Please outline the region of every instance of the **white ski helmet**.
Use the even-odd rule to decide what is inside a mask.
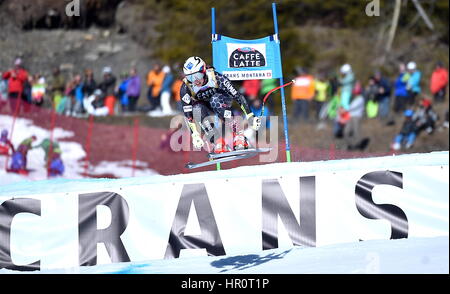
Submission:
[[[185,75],[189,82],[192,82],[197,79],[202,78],[206,70],[206,63],[199,57],[195,56],[187,59],[183,67],[184,76]],[[197,73],[201,73],[201,75],[194,75]]]

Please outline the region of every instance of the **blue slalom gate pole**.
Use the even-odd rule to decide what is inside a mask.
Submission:
[[[290,147],[289,139],[288,126],[287,113],[284,88],[281,88],[281,94],[282,108],[283,116],[284,128],[284,132],[286,148],[286,160],[287,162],[291,162],[291,158]],[[278,25],[277,20],[276,3],[272,3],[273,18],[275,35],[276,35],[278,39],[279,41],[278,34]],[[279,79],[280,86],[284,85],[283,76]],[[281,58],[281,53],[280,56],[280,62],[282,65]]]
[[[212,34],[212,42],[214,37],[214,36],[216,33],[215,16],[215,7],[211,8],[211,17],[212,21],[211,26],[212,26],[211,30]],[[215,127],[219,126],[218,125],[218,117],[219,116],[215,115]],[[216,164],[216,169],[219,170],[221,170],[221,164],[219,163]],[[214,62],[213,63],[214,65]]]

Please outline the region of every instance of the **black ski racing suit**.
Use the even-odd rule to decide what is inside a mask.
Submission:
[[[205,84],[201,87],[196,87],[190,83],[185,79],[180,91],[183,112],[187,119],[191,132],[196,131],[195,122],[197,121],[205,132],[208,139],[213,143],[214,138],[222,137],[218,133],[218,129],[213,127],[211,122],[205,119],[212,111],[220,118],[222,122],[230,122],[234,133],[238,131],[238,127],[233,118],[232,105],[233,100],[237,102],[246,116],[251,113],[247,102],[244,96],[236,90],[229,79],[223,75],[217,72],[212,68],[208,68],[205,74]]]

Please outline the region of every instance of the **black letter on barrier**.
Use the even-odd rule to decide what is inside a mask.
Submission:
[[[190,184],[184,186],[182,192],[170,233],[168,244],[165,254],[165,259],[178,258],[180,254],[180,249],[197,249],[206,248],[208,255],[213,256],[226,255],[215,219],[204,184]],[[188,218],[190,209],[192,202],[194,203],[201,232],[201,236],[185,236],[184,233]]]
[[[298,222],[283,192],[279,183],[276,179],[263,181],[262,186],[262,238],[263,250],[278,248],[278,215],[279,215],[294,245],[301,245],[313,247],[316,245],[316,219],[315,196],[315,176],[308,177],[300,177],[300,225]]]
[[[12,270],[23,271],[31,271],[40,270],[40,260],[31,264],[22,266],[18,266],[13,263],[11,257],[10,244],[11,224],[14,217],[20,213],[31,213],[40,216],[41,214],[41,204],[40,200],[25,198],[15,198],[17,199],[8,200],[2,203],[0,207],[0,268],[4,268]]]
[[[356,205],[360,214],[365,217],[371,219],[387,219],[391,224],[391,239],[408,238],[408,221],[405,213],[399,207],[389,204],[374,204],[372,197],[372,190],[377,185],[391,185],[403,189],[402,173],[390,171],[377,171],[366,174],[357,182],[355,191],[356,197]]]
[[[112,262],[129,262],[130,260],[125,248],[120,237],[127,227],[129,216],[129,210],[127,202],[119,194],[110,192],[102,192],[98,193],[79,194],[79,262],[80,266],[92,266],[97,264],[97,243],[104,243]],[[106,205],[111,211],[111,224],[107,229],[97,230],[97,211],[96,209],[98,205]]]

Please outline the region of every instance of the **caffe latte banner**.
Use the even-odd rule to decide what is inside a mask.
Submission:
[[[214,35],[213,40],[213,63],[216,70],[226,76],[231,80],[269,79],[282,77],[281,57],[280,50],[280,44],[276,35],[254,40],[241,40],[219,35]]]

